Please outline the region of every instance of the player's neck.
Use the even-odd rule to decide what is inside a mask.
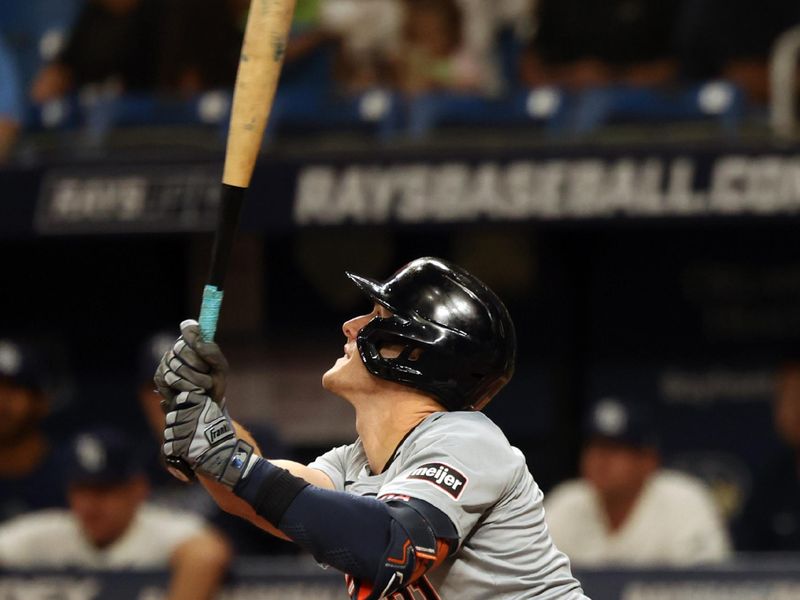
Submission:
[[[611,531],[616,531],[623,527],[633,513],[644,489],[644,484],[637,489],[631,490],[627,493],[610,496],[606,496],[601,498],[606,515],[608,524]]]
[[[605,509],[609,527],[611,531],[617,531],[623,526],[628,519],[635,505],[637,498],[628,498],[623,501],[619,500],[612,502],[605,503]]]
[[[386,398],[384,404],[373,403],[360,406],[356,410],[356,428],[364,448],[371,472],[375,474],[381,473],[392,458],[399,444],[407,434],[428,416],[443,409],[435,401],[415,395],[411,397],[390,399]]]
[[[37,468],[43,461],[49,448],[46,437],[40,432],[36,431],[0,448],[0,477],[9,478],[25,476]]]

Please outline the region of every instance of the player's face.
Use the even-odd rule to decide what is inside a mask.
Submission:
[[[378,385],[378,379],[367,371],[356,345],[356,339],[359,331],[375,317],[388,318],[392,314],[382,306],[376,304],[371,313],[356,317],[345,322],[342,327],[346,340],[343,351],[343,355],[335,363],[323,376],[322,382],[325,389],[347,398],[349,394],[366,392]]]
[[[607,440],[593,440],[584,448],[581,460],[581,472],[583,477],[591,483],[601,497],[610,499],[619,498],[628,498],[638,493],[647,479],[657,467],[658,461],[654,451],[637,448]]]
[[[23,438],[36,428],[46,409],[46,401],[31,390],[6,382],[0,381],[0,447],[14,443],[21,438]]]
[[[117,540],[123,535],[132,521],[140,505],[147,496],[147,484],[141,476],[124,483],[106,486],[88,485],[73,485],[69,487],[68,497],[71,510],[78,520],[84,533],[93,545],[99,548],[105,547]]]

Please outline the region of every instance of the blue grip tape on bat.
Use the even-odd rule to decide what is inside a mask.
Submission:
[[[206,285],[203,292],[200,314],[198,320],[203,340],[207,342],[213,341],[215,337],[224,291],[212,285]]]

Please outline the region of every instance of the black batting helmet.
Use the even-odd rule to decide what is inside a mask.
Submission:
[[[441,259],[425,257],[413,261],[403,267],[388,280],[382,283],[347,272],[347,276],[372,299],[392,312],[389,318],[375,317],[357,333],[357,347],[367,369],[378,377],[413,387],[434,396],[449,410],[482,409],[512,376],[515,362],[516,342],[514,327],[508,311],[499,298],[482,282],[462,268]],[[381,355],[381,349],[388,346],[399,346],[401,350],[398,356],[391,358]]]

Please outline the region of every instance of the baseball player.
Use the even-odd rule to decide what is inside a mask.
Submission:
[[[409,263],[384,283],[347,273],[348,277],[375,303],[371,313],[344,322],[345,353],[322,377],[323,386],[354,405],[358,439],[350,445],[335,448],[308,465],[261,458],[249,434],[230,419],[225,408],[226,361],[216,344],[202,342],[196,321],[184,321],[177,344],[163,356],[154,381],[165,399],[166,422],[164,454],[187,461],[222,508],[242,516],[267,531],[298,543],[319,561],[345,572],[349,595],[353,600],[462,598],[586,600],[578,582],[573,578],[567,557],[554,547],[545,524],[541,492],[528,470],[523,456],[481,411],[510,378],[514,369],[516,345],[513,323],[504,305],[492,291],[465,270],[440,259],[422,258]]]
[[[0,568],[37,569],[170,569],[170,581],[165,600],[210,600],[216,597],[231,557],[231,551],[226,540],[196,516],[154,506],[146,501],[149,485],[133,441],[120,432],[105,427],[79,433],[70,445],[66,462],[69,508],[32,511],[0,524]]]
[[[66,506],[65,452],[61,442],[46,425],[47,416],[51,412],[55,398],[53,382],[53,369],[41,344],[0,338],[0,522],[32,510]]]

